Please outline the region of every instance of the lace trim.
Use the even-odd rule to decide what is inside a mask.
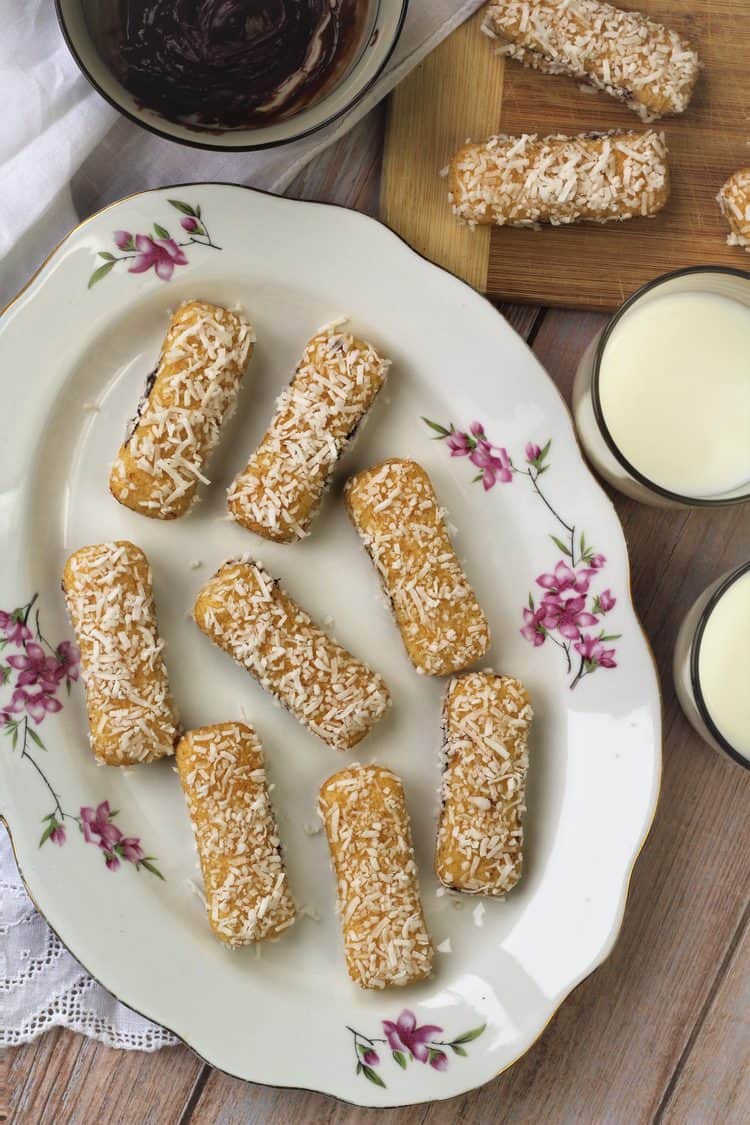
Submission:
[[[34,908],[20,881],[7,834],[0,826],[0,1010],[0,1046],[15,1046],[29,1042],[54,1026],[64,1026],[115,1048],[148,1051],[154,1051],[180,1042],[171,1033],[127,1009],[83,970]]]

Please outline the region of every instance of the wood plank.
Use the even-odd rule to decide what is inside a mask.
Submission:
[[[674,268],[711,262],[747,268],[747,258],[740,249],[725,246],[726,229],[714,198],[730,172],[749,163],[747,122],[750,117],[750,69],[746,66],[750,44],[750,4],[745,0],[692,0],[689,6],[677,0],[628,0],[626,6],[644,11],[687,35],[697,46],[705,66],[689,109],[681,118],[665,118],[657,124],[667,132],[673,176],[672,199],[658,218],[597,227],[584,224],[535,232],[506,228],[491,231],[486,290],[497,298],[579,308],[613,309],[628,294],[653,276]],[[428,257],[455,270],[456,252],[470,239],[450,217],[444,186],[438,189],[435,174],[467,135],[479,140],[494,132],[580,133],[595,129],[642,127],[635,114],[606,95],[582,91],[572,79],[539,74],[510,61],[505,65],[500,120],[484,122],[476,120],[475,106],[494,93],[503,64],[493,58],[491,41],[479,35],[469,61],[472,69],[462,69],[452,39],[469,31],[460,31],[429,58],[429,81],[416,76],[406,81],[392,101],[384,183],[389,186],[388,220],[412,242],[417,235],[429,246]],[[438,91],[450,88],[451,104],[445,111]],[[419,221],[431,225],[428,233],[412,229]],[[481,268],[472,282],[483,288]]]
[[[9,1066],[8,1082],[11,1095],[9,1101],[9,1121],[39,1120],[61,1074],[68,1076],[73,1070],[84,1043],[83,1038],[63,1029],[56,1028],[28,1044],[7,1051]]]
[[[292,198],[323,201],[348,207],[373,215],[378,213],[380,189],[380,173],[385,125],[385,106],[381,105],[375,108],[344,137],[316,157],[292,182],[284,194]]]
[[[746,919],[737,943],[723,966],[724,972],[703,1024],[691,1047],[683,1068],[678,1074],[658,1120],[665,1125],[705,1125],[708,1121],[727,1125],[744,1125],[750,1113],[750,930]]]
[[[381,216],[419,252],[442,265],[477,288],[486,289],[490,236],[488,228],[473,232],[455,222],[446,204],[446,184],[437,174],[467,135],[483,136],[498,129],[503,90],[503,64],[494,58],[480,29],[483,14],[481,10],[434,50],[396,89],[390,99],[385,149],[381,204]]]
[[[194,1053],[185,1047],[166,1048],[158,1052],[117,1051],[65,1029],[56,1028],[30,1044],[10,1051],[9,1085],[11,1090],[10,1121],[40,1125],[88,1125],[97,1120],[170,1125],[179,1121],[203,1065]]]

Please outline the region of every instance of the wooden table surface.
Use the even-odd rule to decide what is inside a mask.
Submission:
[[[209,1067],[183,1045],[155,1053],[117,1052],[61,1028],[5,1055],[9,1121],[28,1123],[112,1123],[174,1125],[221,1123],[331,1123],[395,1125],[476,1125],[529,1122],[560,1123],[747,1123],[750,1116],[750,774],[705,746],[688,725],[675,698],[671,672],[672,648],[680,620],[696,596],[718,575],[750,556],[750,520],[747,507],[663,512],[614,496],[629,545],[634,601],[655,653],[661,675],[664,713],[664,771],[660,802],[651,834],[636,866],[621,936],[609,960],[575,990],[532,1049],[513,1067],[481,1090],[447,1101],[398,1110],[360,1110],[323,1095],[244,1084]],[[385,110],[381,107],[298,177],[289,195],[334,201],[377,214]],[[579,356],[604,319],[600,315],[518,306],[500,306],[513,327],[526,339],[568,400]]]

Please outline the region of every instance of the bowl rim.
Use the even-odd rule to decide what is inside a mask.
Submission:
[[[666,488],[651,480],[637,469],[625,456],[616,443],[606,422],[599,392],[599,381],[601,364],[606,346],[614,330],[624,315],[650,291],[671,280],[698,273],[727,275],[737,277],[750,284],[750,271],[734,266],[708,264],[682,268],[661,274],[642,285],[629,296],[610,317],[597,342],[591,375],[591,397],[594,416],[601,435],[610,452],[631,478],[651,492],[672,503],[697,508],[718,508],[747,502],[750,498],[750,483],[742,493],[733,496],[716,498],[686,496]]]
[[[750,571],[750,560],[735,567],[718,582],[700,613],[690,647],[689,674],[692,691],[700,717],[714,741],[727,755],[745,769],[750,771],[750,760],[737,751],[719,729],[709,710],[701,686],[699,672],[700,652],[704,633],[711,615],[721,599],[738,580]]]
[[[65,44],[79,70],[100,96],[125,118],[154,135],[168,141],[194,149],[227,153],[234,153],[269,150],[304,139],[322,130],[345,115],[359,103],[381,77],[400,39],[411,0],[400,0],[401,8],[393,37],[376,71],[355,95],[341,108],[311,127],[277,140],[238,145],[217,144],[190,139],[176,135],[145,120],[125,107],[96,81],[80,54],[68,29],[63,8],[64,0],[54,0],[57,21]],[[378,11],[382,3],[378,0]],[[324,97],[320,104],[326,103]]]

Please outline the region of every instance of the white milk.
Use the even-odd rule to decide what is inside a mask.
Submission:
[[[716,726],[730,745],[750,761],[750,679],[748,675],[748,639],[750,635],[750,570],[732,583],[717,603],[707,619],[700,644],[698,668],[698,679],[707,709]]]
[[[709,293],[681,292],[643,300],[620,319],[606,345],[599,370],[599,393],[603,416],[614,441],[626,459],[650,481],[686,497],[714,497],[750,482],[750,308],[730,298]]]

